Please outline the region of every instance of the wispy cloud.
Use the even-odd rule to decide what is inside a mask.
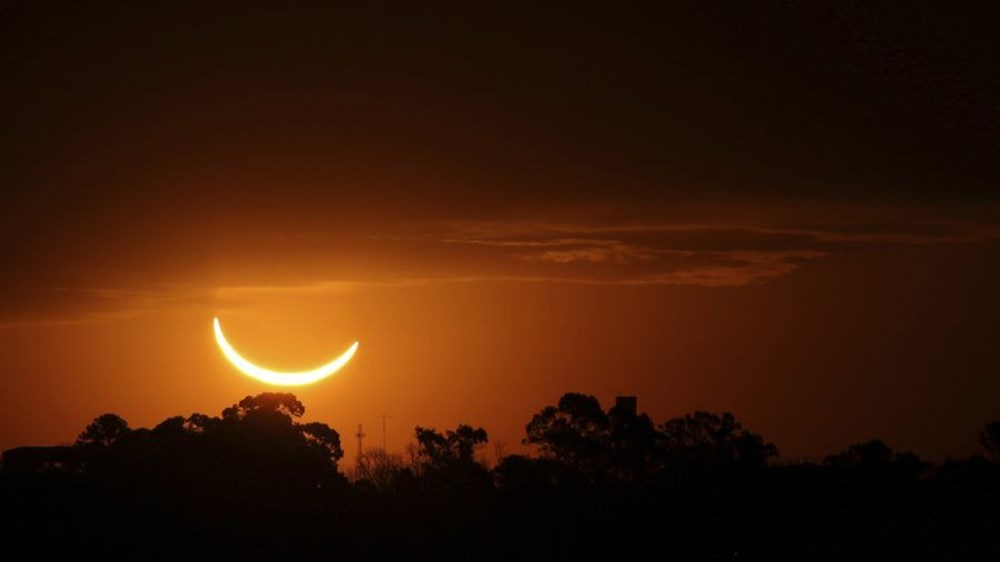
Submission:
[[[579,242],[605,242],[623,236],[690,233],[701,234],[723,233],[797,237],[823,242],[918,244],[973,243],[1000,239],[1000,225],[948,220],[930,220],[926,219],[890,221],[836,220],[827,219],[804,225],[794,223],[778,224],[736,222],[602,223],[573,223],[477,221],[451,223],[453,236],[441,239],[446,242],[500,246],[545,246]]]
[[[656,272],[635,280],[632,284],[645,285],[686,285],[708,287],[736,287],[748,285],[787,275],[809,262],[830,256],[826,252],[802,250],[772,251],[768,252],[733,250],[735,251],[708,253],[700,265],[689,267],[682,267],[672,271]]]
[[[737,287],[765,281],[790,274],[809,263],[840,253],[849,252],[858,245],[925,245],[974,243],[1000,240],[1000,228],[991,224],[936,220],[892,221],[822,220],[805,225],[792,221],[777,223],[717,222],[611,223],[552,223],[507,221],[452,223],[448,234],[437,238],[442,243],[487,248],[535,266],[541,271],[526,272],[525,277],[621,285],[683,285],[707,287]]]
[[[936,220],[826,220],[772,222],[702,221],[646,223],[606,221],[602,222],[471,221],[428,224],[422,230],[410,223],[401,233],[384,232],[360,240],[361,247],[348,261],[353,269],[349,276],[342,269],[345,257],[326,267],[329,243],[318,233],[315,240],[296,238],[297,254],[308,263],[299,277],[284,277],[281,272],[297,272],[296,263],[284,263],[281,270],[263,267],[264,277],[229,275],[224,283],[193,274],[180,283],[177,268],[163,271],[163,283],[152,286],[138,279],[124,285],[65,282],[57,286],[40,286],[36,279],[9,277],[5,292],[8,296],[0,310],[0,326],[90,322],[167,310],[200,308],[222,310],[282,298],[349,298],[354,292],[384,288],[402,289],[453,283],[540,283],[615,286],[683,286],[707,288],[734,288],[763,283],[790,275],[812,263],[868,245],[930,245],[987,243],[1000,240],[1000,228],[992,224]],[[144,279],[158,278],[148,271]],[[114,278],[128,280],[124,273]]]

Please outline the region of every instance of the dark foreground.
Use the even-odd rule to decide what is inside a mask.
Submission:
[[[0,557],[4,560],[670,560],[778,560],[819,561],[1000,560],[1000,464],[982,455],[935,466],[874,441],[859,444],[820,463],[779,464],[776,449],[728,417],[697,413],[655,427],[627,401],[604,413],[590,396],[570,395],[538,414],[527,427],[527,441],[539,447],[539,458],[509,456],[491,470],[475,460],[474,451],[486,442],[486,431],[465,426],[444,433],[417,427],[416,444],[408,459],[372,450],[349,480],[339,471],[340,435],[323,424],[297,424],[304,408],[290,395],[259,395],[225,410],[222,417],[171,418],[151,430],[130,430],[121,418],[102,416],[83,433],[75,446],[6,453],[0,480]]]
[[[592,489],[507,490],[400,490],[389,493],[363,491],[347,486],[313,490],[244,482],[177,488],[165,482],[160,488],[135,489],[132,485],[64,475],[5,477],[0,482],[5,553],[19,553],[7,560],[70,558],[144,559],[433,560],[547,559],[552,560],[1000,560],[1000,479],[995,468],[960,478],[901,483],[877,478],[843,478],[811,468],[768,469],[758,474],[685,476],[657,485]]]

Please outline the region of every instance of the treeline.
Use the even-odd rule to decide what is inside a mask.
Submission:
[[[245,398],[216,417],[202,414],[169,418],[151,429],[133,429],[116,414],[103,414],[86,427],[71,448],[20,448],[5,453],[0,488],[0,511],[12,541],[43,559],[80,551],[120,559],[230,558],[261,559],[293,555],[310,559],[605,559],[754,560],[1000,559],[1000,421],[985,425],[979,437],[985,454],[934,465],[910,453],[895,452],[879,439],[857,444],[817,462],[780,462],[778,448],[727,413],[696,412],[657,424],[636,408],[635,398],[621,397],[607,410],[592,396],[571,392],[536,414],[527,425],[524,439],[538,454],[501,456],[492,467],[478,458],[489,442],[486,429],[462,424],[450,430],[416,427],[414,444],[403,456],[376,449],[365,451],[350,471],[341,465],[343,450],[339,433],[323,423],[301,423],[305,408],[292,393],[265,393]]]
[[[294,395],[285,393],[263,393],[256,396],[250,396],[223,410],[219,418],[197,413],[186,418],[181,416],[168,418],[151,429],[132,429],[124,418],[112,413],[102,414],[86,427],[76,440],[72,453],[64,456],[62,462],[45,466],[47,470],[77,473],[99,477],[113,476],[123,479],[156,478],[159,484],[174,482],[182,484],[214,478],[229,486],[246,480],[252,485],[259,480],[280,484],[285,481],[310,486],[336,486],[345,482],[337,466],[343,454],[339,433],[322,422],[302,423],[297,421],[305,413],[305,407]]]
[[[528,422],[523,443],[536,447],[537,456],[506,455],[490,470],[475,454],[488,443],[487,430],[464,424],[444,432],[416,426],[415,442],[406,455],[390,454],[380,449],[367,450],[358,458],[350,479],[357,488],[383,491],[438,482],[454,485],[476,484],[501,488],[521,487],[598,486],[613,484],[648,484],[688,473],[704,474],[759,470],[768,467],[811,467],[862,475],[889,474],[901,478],[927,478],[1000,461],[1000,422],[988,422],[978,436],[986,454],[935,466],[910,453],[895,452],[879,439],[858,443],[817,463],[778,463],[779,449],[742,425],[732,414],[698,411],[656,425],[647,414],[637,412],[635,397],[619,397],[614,406],[605,411],[594,396],[568,392],[554,406],[547,406]],[[79,435],[72,451],[19,468],[14,450],[8,471],[61,471],[99,475],[120,472],[135,476],[145,473],[168,472],[176,479],[195,466],[198,479],[213,471],[224,471],[227,477],[267,478],[281,476],[308,486],[342,486],[349,482],[339,464],[344,454],[339,433],[322,422],[299,423],[306,407],[291,393],[261,393],[224,409],[218,418],[198,413],[168,418],[151,429],[132,429],[122,417],[109,412],[96,418]]]

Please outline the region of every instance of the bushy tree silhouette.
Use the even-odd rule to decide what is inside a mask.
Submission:
[[[595,397],[578,393],[567,393],[560,398],[557,406],[547,406],[540,413],[536,414],[526,428],[527,435],[522,443],[538,446],[543,457],[550,458],[565,464],[592,478],[597,478],[604,473],[608,458],[607,444],[610,419],[602,409],[599,402]]]
[[[185,425],[186,421],[182,416],[174,416],[163,421],[156,425],[152,430],[154,435],[164,438],[179,438],[187,434],[187,429]]]
[[[452,487],[459,490],[470,487],[487,487],[490,482],[489,473],[485,466],[475,460],[475,451],[489,440],[487,433],[483,428],[477,428],[461,423],[455,430],[449,430],[442,434],[431,428],[415,427],[415,435],[417,442],[416,473],[426,485],[433,488]]]
[[[634,411],[634,400],[614,406],[605,413],[595,397],[577,393],[568,393],[561,398],[557,406],[548,406],[534,416],[526,428],[525,444],[538,446],[542,458],[556,462],[575,471],[590,482],[615,481],[640,481],[667,469],[682,467],[737,466],[763,466],[778,453],[777,448],[758,435],[745,429],[729,412],[719,415],[708,412],[698,412],[670,420],[657,429],[647,415]],[[545,472],[554,477],[550,466]],[[564,474],[559,480],[567,480]]]
[[[709,412],[698,411],[691,414],[669,420],[660,426],[659,436],[665,462],[672,464],[678,463],[698,466],[734,464],[762,466],[770,459],[778,455],[778,450],[774,445],[765,442],[761,436],[743,428],[731,413],[724,413],[720,416]]]
[[[254,415],[264,415],[273,414],[285,416],[289,418],[299,418],[305,413],[304,405],[291,393],[276,393],[266,392],[253,396],[247,396],[237,404],[223,410],[222,417],[226,420],[241,420]]]
[[[130,430],[126,421],[114,414],[104,414],[89,425],[77,440],[78,447],[86,454],[81,457],[87,473],[117,478],[124,485],[130,482],[137,486],[149,485],[147,479],[154,478],[163,486],[180,489],[203,489],[208,482],[212,494],[235,488],[276,490],[339,483],[343,480],[336,467],[343,454],[339,433],[321,422],[299,423],[295,420],[305,413],[304,405],[293,395],[286,393],[263,393],[255,396],[247,396],[238,403],[224,409],[220,418],[197,413],[186,418],[179,416],[168,418],[150,430],[142,429]]]
[[[304,424],[297,424],[296,426],[305,438],[308,446],[318,454],[320,458],[328,459],[335,464],[343,457],[343,453],[339,433],[334,430],[324,423],[318,422],[312,422]]]
[[[588,482],[579,471],[560,461],[550,458],[534,458],[517,454],[504,457],[494,470],[494,474],[497,485],[503,490],[521,494],[529,495],[552,491],[554,489],[572,490],[584,487]]]
[[[121,417],[112,413],[107,413],[99,416],[91,423],[85,429],[77,438],[76,445],[84,447],[111,447],[131,433],[128,423]]]
[[[986,451],[992,460],[996,462],[1000,462],[1000,421],[991,421],[984,426],[979,435],[979,442]]]
[[[454,430],[449,430],[443,435],[433,429],[419,427],[415,428],[419,456],[436,466],[444,466],[457,463],[473,463],[475,450],[481,445],[488,441],[487,432],[482,428],[474,428],[465,424],[461,424]]]
[[[895,451],[880,439],[873,439],[868,441],[853,444],[840,453],[827,456],[823,461],[825,466],[842,471],[846,471],[861,476],[868,477],[891,478],[897,480],[912,479],[918,477],[930,466],[914,454],[907,452],[899,453]]]
[[[824,461],[826,465],[854,468],[873,468],[890,464],[894,458],[894,451],[880,439],[874,439],[867,441],[853,444],[839,454],[827,456]]]

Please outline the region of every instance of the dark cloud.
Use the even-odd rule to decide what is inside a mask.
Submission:
[[[398,282],[405,279],[538,279],[609,283],[740,285],[775,278],[857,243],[919,244],[985,241],[996,233],[996,35],[976,10],[950,5],[927,10],[907,3],[817,5],[798,3],[660,3],[623,6],[605,3],[461,5],[347,5],[326,2],[283,8],[241,2],[238,10],[220,6],[60,6],[9,2],[0,7],[1,116],[0,149],[0,309],[5,317],[49,317],[80,302],[88,310],[181,292],[233,286],[308,286],[328,282]],[[748,221],[732,209],[764,208]],[[724,213],[684,210],[701,205],[726,209]]]
[[[926,11],[909,3],[817,5],[797,3],[658,3],[625,7],[593,1],[561,6],[516,3],[490,6],[349,6],[326,2],[279,9],[240,3],[238,10],[218,7],[138,6],[39,7],[31,3],[6,3],[0,13],[4,79],[3,167],[7,185],[23,191],[14,204],[42,206],[69,199],[71,209],[107,205],[117,210],[224,206],[229,201],[289,207],[350,204],[372,210],[384,205],[458,214],[477,208],[509,209],[571,201],[641,203],[650,199],[783,197],[849,199],[994,200],[998,170],[995,157],[996,37],[974,10],[951,6]]]

